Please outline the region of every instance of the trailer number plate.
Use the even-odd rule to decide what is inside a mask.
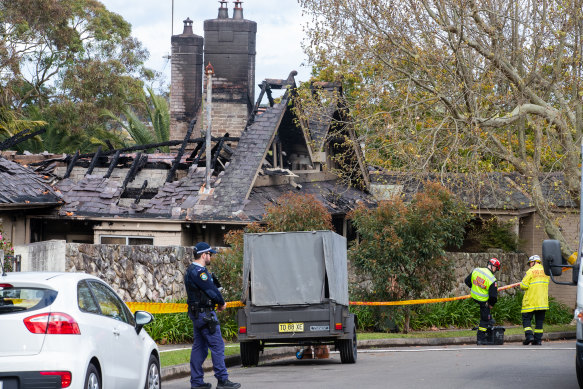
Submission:
[[[304,330],[304,323],[279,323],[279,332],[303,332]]]

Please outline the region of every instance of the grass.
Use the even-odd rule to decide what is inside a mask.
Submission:
[[[160,354],[160,359],[161,367],[171,366],[180,364],[189,363],[191,350],[190,347],[186,349],[178,350],[162,352]],[[225,345],[225,356],[236,355],[240,354],[239,343],[229,343]],[[208,356],[210,359],[210,351]]]
[[[422,331],[414,332],[407,334],[393,333],[366,332],[357,334],[357,340],[381,339],[404,338],[435,338],[456,337],[475,336],[476,331],[463,329],[461,330],[450,330]],[[161,366],[164,367],[181,364],[189,363],[190,355],[190,347],[189,349],[161,352]],[[544,325],[545,332],[558,332],[575,331],[575,325]],[[225,349],[225,356],[240,354],[239,344],[235,342],[231,343],[227,343]],[[506,327],[505,335],[511,335],[522,334],[525,332],[521,326]]]

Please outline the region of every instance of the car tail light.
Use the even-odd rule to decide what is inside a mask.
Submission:
[[[43,375],[57,375],[61,377],[61,388],[66,388],[70,386],[72,378],[71,372],[65,371],[41,371],[40,374]]]
[[[78,324],[71,316],[64,313],[60,313],[45,313],[32,316],[25,318],[23,321],[29,331],[36,334],[80,334],[80,330]]]
[[[247,328],[245,327],[239,327],[239,333],[242,334],[246,334],[247,332]]]
[[[343,328],[342,323],[335,323],[335,330],[342,330]]]
[[[14,287],[12,286],[14,285],[3,283],[0,284],[0,289],[6,289]]]

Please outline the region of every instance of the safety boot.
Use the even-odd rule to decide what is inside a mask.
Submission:
[[[477,333],[477,345],[488,345],[489,343],[487,337],[487,332],[478,330]]]
[[[525,340],[523,341],[523,345],[528,345],[534,342],[535,339],[532,332],[531,331],[527,331],[526,333],[525,331]]]
[[[534,334],[534,338],[532,344],[533,345],[542,345],[542,333],[536,333]]]

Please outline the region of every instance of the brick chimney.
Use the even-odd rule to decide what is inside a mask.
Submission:
[[[203,52],[203,37],[193,34],[192,24],[194,22],[188,18],[184,22],[183,34],[171,36],[171,76],[170,99],[170,140],[183,139],[186,134],[190,121],[196,116],[201,104],[202,94]]]
[[[235,5],[232,19],[228,15],[228,10],[225,5],[226,1],[220,1],[221,4],[217,19],[204,20],[204,65],[211,63],[214,68],[212,114],[212,130],[213,136],[222,136],[227,132],[232,136],[239,136],[244,129],[248,116],[252,109],[255,102],[255,74],[256,40],[257,22],[244,19],[241,1],[234,1]],[[202,84],[206,87],[206,81]]]

